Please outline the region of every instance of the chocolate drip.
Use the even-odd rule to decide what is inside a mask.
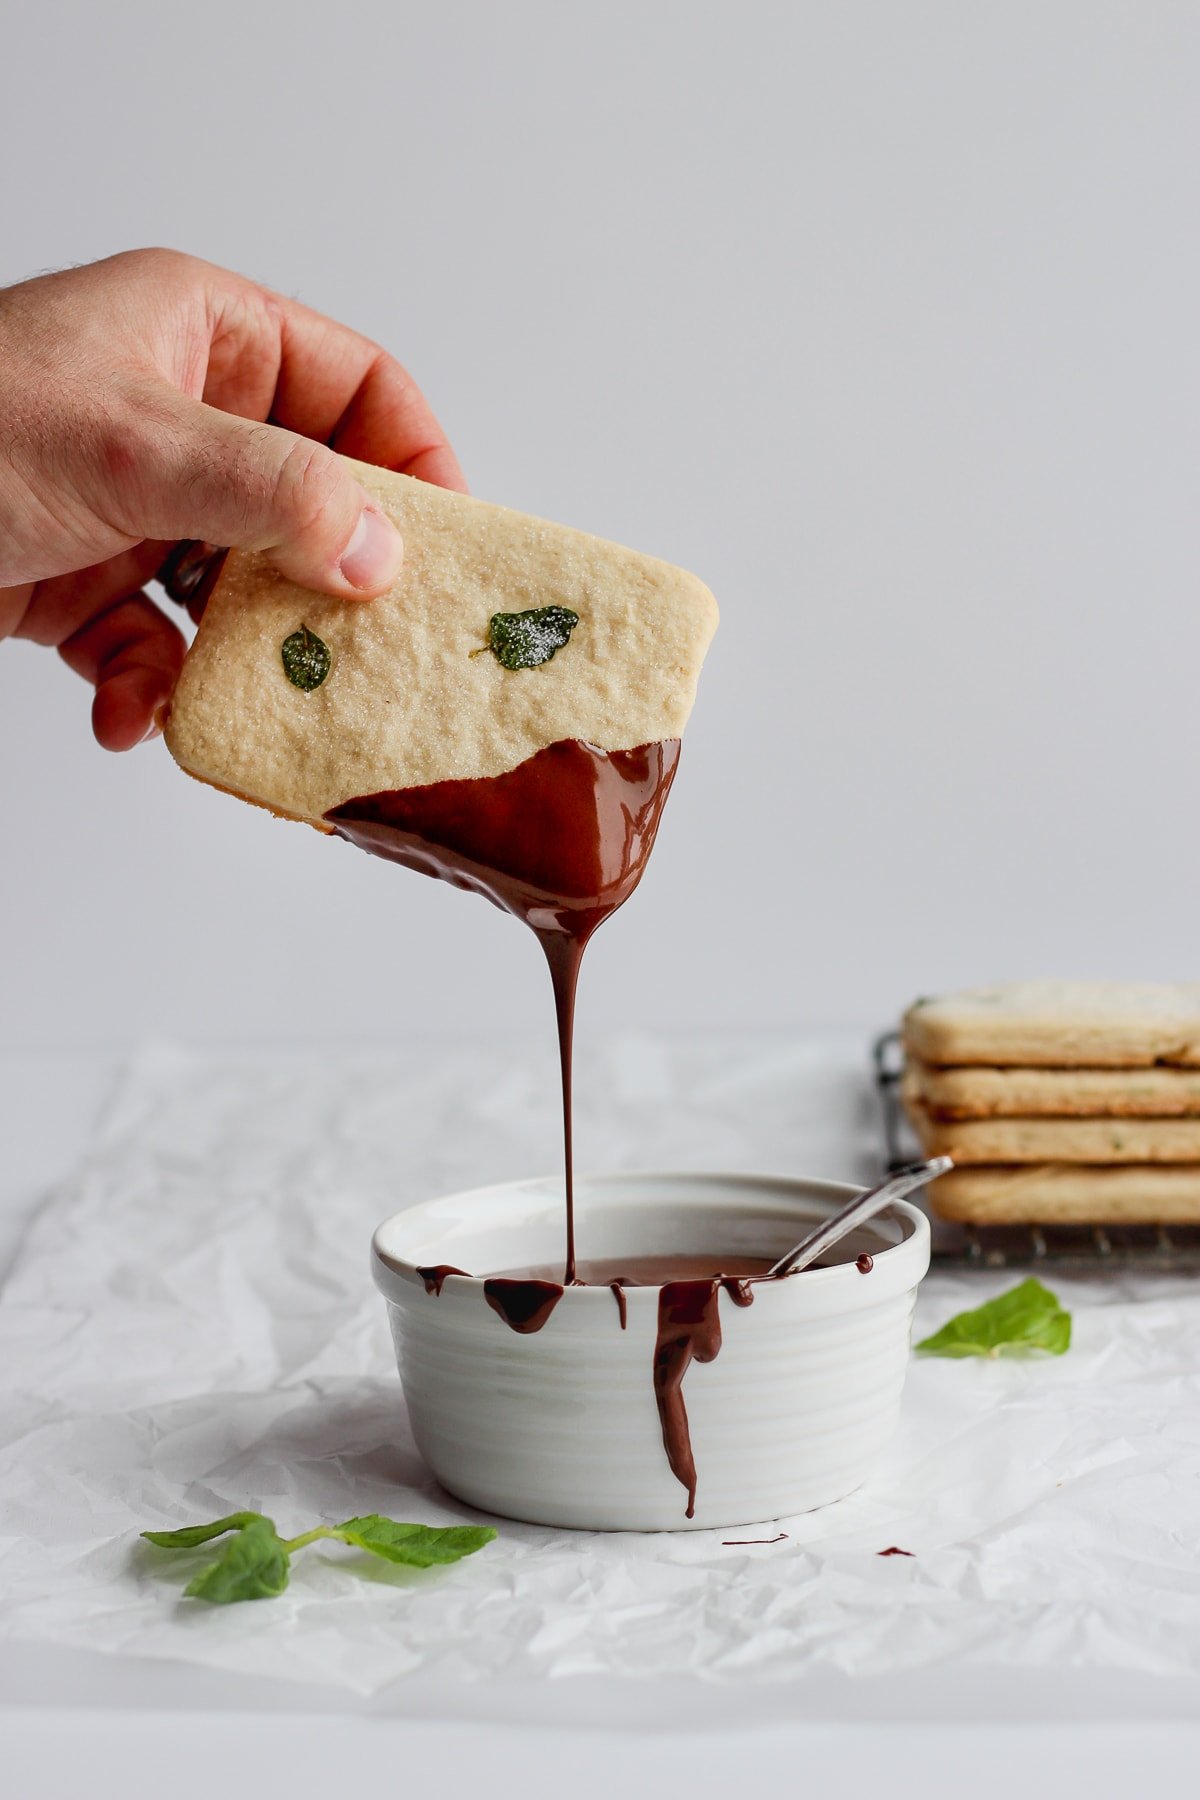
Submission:
[[[492,1278],[484,1282],[484,1292],[487,1303],[513,1331],[523,1334],[531,1334],[542,1330],[565,1291],[562,1284],[547,1281]]]
[[[913,1557],[914,1553],[908,1551],[895,1546],[891,1546],[882,1550],[876,1554],[879,1556],[897,1556]]]
[[[442,1264],[417,1268],[416,1272],[423,1282],[427,1293],[440,1297],[445,1280],[452,1275],[469,1277],[468,1272],[451,1265]]]
[[[689,1494],[685,1517],[694,1517],[697,1480],[682,1382],[692,1360],[703,1363],[714,1361],[722,1345],[718,1292],[724,1287],[739,1306],[751,1304],[753,1296],[748,1284],[729,1278],[716,1277],[705,1280],[677,1281],[665,1284],[660,1290],[653,1376],[664,1446],[670,1468]]]
[[[579,973],[584,949],[593,925],[584,936],[566,935],[534,928],[546,957],[552,981],[559,1048],[563,1141],[565,1200],[565,1251],[564,1282],[572,1286],[576,1280],[575,1216],[573,1174],[573,1057],[574,1019]]]
[[[624,1331],[627,1327],[627,1303],[624,1289],[627,1284],[623,1279],[617,1278],[608,1284],[616,1300],[619,1314],[620,1328]]]
[[[362,849],[482,895],[527,924],[539,939],[551,971],[559,1036],[567,1208],[564,1282],[575,1280],[571,1082],[574,1006],[582,952],[595,929],[628,898],[642,876],[678,761],[679,741],[673,739],[612,753],[575,739],[553,743],[503,775],[479,779],[450,781],[356,797],[325,814],[338,833]]]
[[[856,1267],[859,1273],[864,1274],[871,1272],[874,1266],[874,1261],[872,1256],[867,1253],[862,1253],[856,1260]]]

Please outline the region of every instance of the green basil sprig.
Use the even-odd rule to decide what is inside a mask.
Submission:
[[[272,1520],[256,1512],[238,1512],[207,1524],[166,1531],[143,1531],[142,1537],[158,1547],[189,1550],[227,1533],[234,1533],[215,1562],[208,1564],[186,1586],[184,1595],[219,1604],[276,1596],[288,1586],[291,1554],[317,1540],[332,1539],[354,1546],[393,1563],[421,1569],[453,1563],[481,1549],[497,1537],[493,1528],[464,1526],[434,1527],[394,1521],[377,1514],[358,1516],[336,1524],[318,1526],[291,1539],[281,1539]]]

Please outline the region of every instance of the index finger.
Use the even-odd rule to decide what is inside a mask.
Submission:
[[[241,416],[267,420],[332,447],[342,453],[465,493],[466,482],[448,439],[416,382],[396,359],[368,338],[294,300],[213,269],[210,296],[210,355],[203,396],[205,402]]]

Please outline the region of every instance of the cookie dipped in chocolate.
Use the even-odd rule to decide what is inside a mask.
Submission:
[[[575,1281],[571,1080],[575,996],[582,953],[594,930],[629,897],[644,872],[679,757],[678,738],[611,753],[576,739],[554,742],[504,774],[380,792],[351,799],[324,815],[339,835],[367,851],[480,894],[531,927],[542,946],[552,975],[560,1046],[567,1214],[564,1282]]]

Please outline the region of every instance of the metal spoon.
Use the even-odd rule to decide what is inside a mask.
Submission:
[[[884,1183],[857,1196],[812,1231],[767,1271],[767,1277],[781,1276],[805,1268],[854,1228],[888,1205],[949,1171],[954,1166],[951,1157],[942,1156],[923,1163],[911,1165],[890,1176]]]

